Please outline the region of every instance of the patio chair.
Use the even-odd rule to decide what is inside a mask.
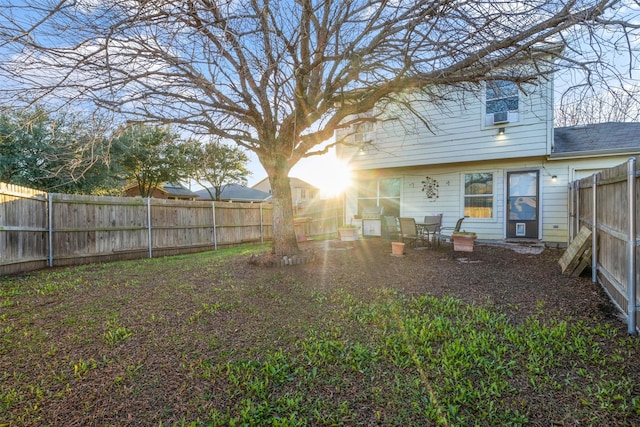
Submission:
[[[419,232],[415,219],[411,218],[402,217],[399,219],[400,223],[400,231],[403,242],[408,242],[410,246],[415,248],[419,245],[424,246],[430,244],[428,236]]]
[[[439,234],[440,239],[445,238],[450,242],[452,242],[452,236],[454,232],[459,232],[464,219],[468,217],[466,215],[465,217],[459,218],[456,223],[457,224],[453,227],[441,227],[440,230],[440,236]]]
[[[418,227],[422,229],[423,234],[426,234],[430,240],[432,245],[438,246],[440,242],[440,236],[442,221],[443,214],[436,214],[434,215],[428,215],[424,217],[423,223]]]
[[[398,222],[398,218],[394,216],[383,216],[383,236],[388,239],[392,240],[396,239],[400,239],[400,230]]]
[[[447,237],[448,241],[451,245],[450,250],[450,256],[453,260],[455,258],[455,254],[453,240],[453,233],[460,231],[462,223],[466,217],[459,218],[456,223],[455,227],[442,227],[440,231],[441,231],[441,239],[442,237],[442,231],[446,231],[445,236]]]

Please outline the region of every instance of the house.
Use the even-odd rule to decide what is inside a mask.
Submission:
[[[271,196],[269,193],[237,184],[228,184],[223,187],[220,197],[221,201],[236,202],[264,202],[269,200]],[[212,200],[207,189],[203,189],[196,192],[197,196],[197,200]],[[211,194],[215,194],[214,190],[211,188]]]
[[[465,216],[462,229],[476,232],[480,239],[521,239],[539,240],[556,247],[568,244],[568,182],[623,162],[631,156],[640,154],[640,123],[609,123],[553,129],[553,82],[542,78],[534,84],[520,87],[507,81],[486,82],[474,92],[451,96],[437,105],[422,100],[418,94],[409,95],[412,107],[429,119],[429,129],[417,118],[401,116],[401,120],[379,120],[336,132],[336,138],[342,138],[352,144],[338,148],[337,155],[351,166],[354,184],[346,193],[345,222],[371,207],[383,207],[383,215],[413,217],[419,221],[429,214],[442,213],[444,227],[453,227],[458,219]]]
[[[171,183],[166,183],[159,187],[157,187],[152,191],[151,197],[161,199],[188,200],[194,200],[198,197],[197,194],[179,184]],[[140,196],[140,190],[137,184],[132,184],[127,186],[124,191],[126,196],[131,197]]]
[[[290,183],[293,205],[295,214],[301,214],[308,208],[313,201],[318,199],[321,191],[316,187],[298,178],[290,177]],[[271,186],[268,178],[265,178],[251,187],[271,194]]]

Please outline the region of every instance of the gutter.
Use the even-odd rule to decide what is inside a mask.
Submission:
[[[568,160],[578,158],[589,158],[606,156],[629,155],[633,156],[636,155],[640,155],[640,148],[622,148],[620,149],[609,149],[586,151],[577,151],[557,153],[553,153],[548,156],[548,160]]]

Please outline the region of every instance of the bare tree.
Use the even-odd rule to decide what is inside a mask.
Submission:
[[[561,127],[595,123],[614,122],[636,122],[640,120],[639,102],[640,98],[640,87],[635,86],[628,90],[623,88],[610,90],[605,92],[587,94],[583,93],[571,94],[561,98],[555,109],[555,126]]]
[[[614,0],[533,0],[525,2],[503,2],[467,0],[398,1],[378,0],[131,0],[55,2],[38,1],[38,6],[15,6],[11,0],[0,0],[4,42],[1,48],[12,53],[14,61],[1,67],[15,79],[18,91],[5,93],[12,104],[21,99],[27,102],[49,95],[91,102],[131,120],[180,124],[193,131],[228,139],[256,153],[270,180],[274,202],[273,252],[280,255],[297,253],[288,171],[302,158],[325,153],[336,129],[357,124],[360,114],[390,103],[415,113],[413,107],[395,95],[408,91],[421,91],[425,101],[437,101],[443,92],[432,89],[439,86],[470,88],[487,78],[526,83],[553,72],[560,66],[587,72],[590,81],[613,70],[600,53],[607,50],[608,36],[617,35],[611,42],[631,52],[634,28],[623,14],[625,4]],[[573,41],[588,41],[579,48]]]

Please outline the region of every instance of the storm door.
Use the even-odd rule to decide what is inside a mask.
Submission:
[[[507,238],[524,238],[537,239],[539,226],[539,171],[507,172]]]

